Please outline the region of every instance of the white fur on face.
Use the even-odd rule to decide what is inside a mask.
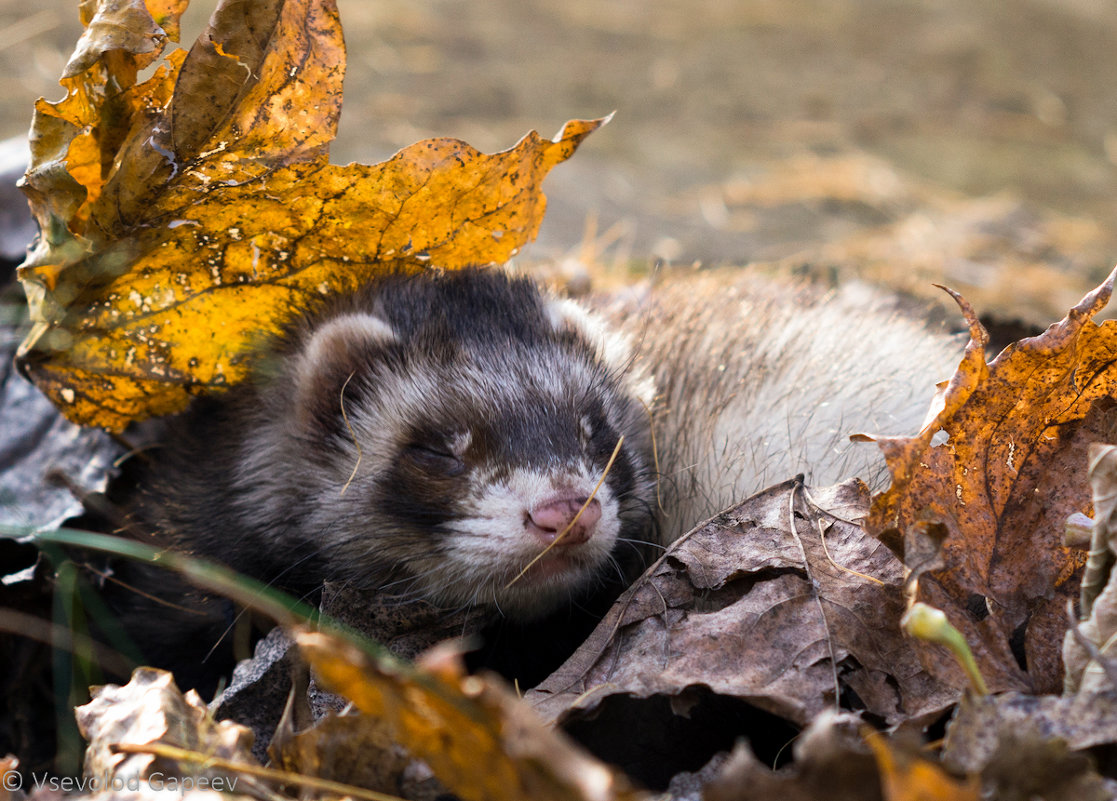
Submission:
[[[589,541],[573,548],[552,549],[544,559],[562,567],[544,575],[524,574],[510,588],[506,586],[545,549],[545,544],[530,531],[528,524],[530,510],[548,502],[558,494],[568,494],[573,497],[588,497],[599,480],[584,465],[547,473],[526,469],[514,469],[504,480],[496,481],[484,476],[475,476],[472,496],[466,506],[472,513],[453,524],[442,555],[445,570],[456,579],[452,582],[463,597],[446,599],[459,603],[471,602],[492,603],[507,612],[530,615],[550,607],[590,580],[608,558],[621,531],[618,504],[609,487],[603,483],[594,497],[601,505],[602,514]]]

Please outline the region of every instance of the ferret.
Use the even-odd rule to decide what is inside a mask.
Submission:
[[[545,296],[531,283],[495,269],[384,275],[302,319],[273,347],[253,380],[218,398],[202,401],[177,423],[150,481],[143,522],[186,551],[220,560],[235,569],[294,589],[309,589],[327,580],[423,598],[448,608],[486,604],[509,616],[529,616],[544,612],[591,582],[616,553],[651,536],[655,479],[650,440],[651,383],[635,369],[619,339],[572,301]]]
[[[203,399],[173,423],[162,452],[155,453],[131,518],[142,535],[303,595],[330,580],[371,592],[425,600],[448,609],[482,605],[513,619],[530,620],[580,598],[611,577],[633,577],[652,543],[661,545],[769,483],[806,471],[825,483],[880,469],[872,445],[853,450],[847,435],[860,431],[915,433],[936,380],[948,375],[957,347],[872,295],[834,294],[746,275],[694,275],[589,308],[496,268],[384,275],[305,314],[263,352],[252,380],[218,397]],[[150,630],[155,652],[221,635],[229,610],[200,593],[177,600],[200,615]],[[159,595],[159,579],[146,588]]]

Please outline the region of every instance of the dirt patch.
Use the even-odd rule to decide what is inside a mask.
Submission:
[[[936,280],[987,287],[1002,308],[1046,317],[1063,310],[1046,289],[1056,279],[1076,298],[1109,268],[1117,251],[1117,233],[1102,226],[1117,215],[1117,84],[1100,77],[1117,73],[1117,17],[1087,0],[978,4],[957,0],[763,0],[653,0],[643,3],[429,0],[424,2],[341,0],[350,56],[345,105],[334,161],[375,161],[422,137],[453,134],[487,151],[509,146],[531,127],[551,135],[565,119],[617,112],[615,120],[547,181],[552,208],[532,257],[551,257],[577,249],[592,218],[609,258],[743,263],[756,260],[829,258],[853,236],[886,233],[920,210],[871,200],[827,195],[820,190],[834,166],[856,158],[879,166],[882,177],[936,196],[931,219],[973,216],[972,199],[993,195],[1011,211],[980,224],[1011,229],[1008,249],[1052,255],[1054,276],[1014,282],[1002,249],[955,260]],[[79,32],[74,0],[44,0],[34,5],[0,0],[0,136],[26,131],[34,97],[59,95],[56,78]],[[820,186],[804,186],[808,200],[757,207],[740,201],[742,189],[801,176],[804,157],[817,160]],[[915,264],[898,251],[889,270],[878,264],[869,273],[893,272],[904,284]],[[189,37],[203,25],[211,4],[196,0],[186,23]],[[1078,238],[1037,239],[1033,232],[1055,224],[1079,231]],[[843,268],[859,269],[858,258],[838,259]]]

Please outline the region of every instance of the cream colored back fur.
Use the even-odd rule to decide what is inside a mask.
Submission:
[[[809,484],[824,485],[859,476],[876,489],[888,483],[879,449],[873,443],[850,443],[851,433],[910,435],[919,431],[939,381],[949,378],[961,355],[962,341],[931,330],[901,310],[894,297],[857,283],[829,292],[803,283],[766,278],[749,271],[723,271],[673,275],[648,291],[601,309],[605,315],[632,336],[637,368],[652,374],[657,391],[653,408],[664,511],[660,537],[669,542],[703,520],[766,487],[804,472]]]

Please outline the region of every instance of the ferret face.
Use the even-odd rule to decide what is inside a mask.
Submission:
[[[296,338],[281,379],[290,384],[289,405],[267,437],[283,436],[284,446],[264,457],[264,442],[249,443],[246,464],[276,457],[288,460],[307,500],[302,530],[314,538],[333,579],[399,595],[422,597],[444,606],[493,605],[507,615],[528,617],[546,612],[592,584],[651,536],[654,496],[647,408],[649,385],[631,373],[625,349],[574,303],[546,298],[533,285],[493,270],[383,278],[357,297],[309,322]]]

